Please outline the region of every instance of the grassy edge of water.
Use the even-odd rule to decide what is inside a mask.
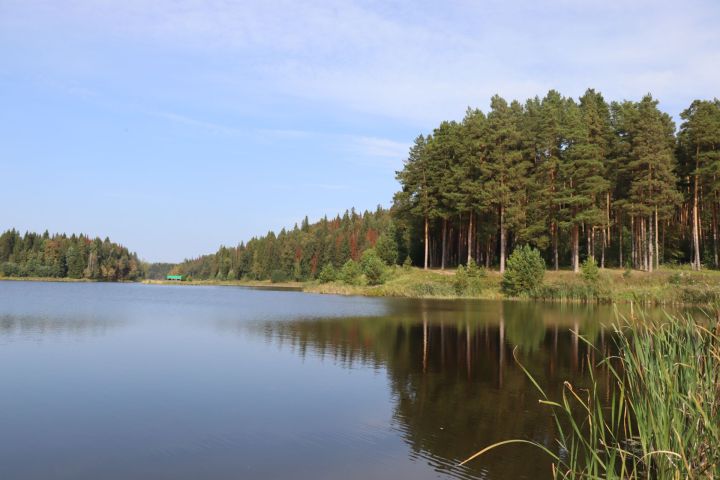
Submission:
[[[698,272],[682,269],[663,268],[653,273],[615,269],[602,269],[597,284],[587,284],[581,275],[570,271],[546,271],[543,286],[529,299],[559,302],[588,303],[633,303],[645,305],[707,305],[720,302],[720,271],[705,270]],[[239,280],[195,280],[189,281],[143,280],[148,284],[241,286],[246,287],[300,290],[311,293],[387,297],[450,299],[481,299],[490,300],[511,299],[501,292],[502,275],[495,271],[484,271],[475,288],[458,293],[454,270],[425,270],[418,268],[405,269],[401,267],[390,268],[385,282],[380,285],[350,285],[340,282],[321,283],[317,280],[301,282],[282,282]],[[94,281],[83,279],[0,277],[0,280],[31,281],[82,282]]]
[[[589,389],[577,389],[566,380],[561,399],[551,399],[515,356],[516,361],[540,394],[539,405],[551,409],[557,431],[553,445],[525,439],[510,439],[490,445],[464,460],[460,465],[476,460],[490,450],[510,444],[523,443],[533,445],[547,453],[553,462],[552,476],[557,479],[579,478],[600,479],[672,479],[691,478],[714,479],[720,475],[720,323],[716,309],[701,323],[690,317],[679,317],[667,315],[664,319],[639,323],[618,319],[613,324],[617,353],[603,358],[598,364],[606,367],[611,375],[613,392],[607,399],[602,397],[597,379],[591,374]]]

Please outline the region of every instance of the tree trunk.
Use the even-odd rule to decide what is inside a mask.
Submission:
[[[638,264],[637,259],[637,239],[636,241],[637,235],[635,223],[635,219],[634,214],[631,218],[631,261],[633,268],[637,268]]]
[[[623,227],[621,214],[618,210],[617,217],[618,234],[619,256],[619,268],[623,268]]]
[[[587,253],[586,258],[588,259],[592,257],[593,258],[594,258],[594,254],[592,246],[592,228],[586,225],[585,227],[586,233]]]
[[[655,240],[653,236],[653,220],[651,215],[648,219],[648,263],[648,272],[652,272],[654,265],[654,244]]]
[[[426,270],[428,269],[429,249],[429,238],[428,240],[429,232],[429,220],[427,216],[425,216],[424,231],[424,269]]]
[[[447,219],[443,218],[442,242],[441,263],[441,270],[445,270],[446,260],[446,255],[447,233]]]
[[[500,223],[500,273],[504,273],[505,269],[505,251],[506,235],[504,221],[504,210],[503,205],[500,205],[499,211]]]
[[[717,269],[719,265],[718,246],[718,211],[717,196],[717,192],[715,192],[715,200],[713,203],[712,221],[713,243],[714,265]]]
[[[472,210],[469,214],[468,230],[467,241],[467,264],[469,265],[472,259],[473,249],[473,218],[474,216]]]
[[[554,266],[554,270],[559,270],[559,265],[558,242],[558,226],[554,221],[552,225],[553,245],[553,252]]]
[[[491,242],[492,240],[489,236],[488,239],[486,246],[485,265],[488,270],[490,268],[491,260]]]
[[[699,167],[699,144],[696,151],[696,171],[694,177],[693,211],[693,257],[692,264],[694,270],[700,270],[701,266],[700,259],[699,230],[698,206],[699,180],[697,170]]]
[[[459,215],[458,223],[457,254],[457,263],[458,267],[461,263],[462,255],[462,240],[463,236],[462,227],[462,217],[463,216]]]
[[[658,213],[658,209],[656,205],[655,212],[655,219],[654,217],[655,223],[654,233],[655,247],[655,264],[656,270],[659,269],[660,260],[659,237],[659,228]]]
[[[571,239],[572,245],[572,267],[574,272],[579,272],[579,226],[575,223],[572,227]]]

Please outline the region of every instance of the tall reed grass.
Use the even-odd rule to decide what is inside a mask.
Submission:
[[[666,316],[664,320],[635,322],[618,319],[614,326],[615,354],[604,356],[599,366],[607,369],[612,380],[609,392],[601,392],[600,384],[592,372],[588,388],[579,389],[565,381],[561,399],[550,399],[541,387],[520,362],[516,359],[541,395],[540,403],[551,409],[558,431],[555,446],[523,439],[509,440],[491,445],[466,459],[466,463],[499,446],[515,443],[529,443],[545,451],[553,460],[552,476],[557,479],[720,479],[720,324],[717,317],[708,315],[704,322],[688,317]]]

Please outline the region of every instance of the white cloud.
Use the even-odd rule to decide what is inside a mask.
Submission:
[[[270,96],[277,94],[365,113],[401,119],[416,125],[431,125],[443,118],[460,116],[467,105],[484,107],[493,93],[522,98],[557,88],[567,94],[577,95],[593,85],[610,97],[637,97],[648,91],[674,104],[698,96],[712,96],[720,83],[720,63],[718,59],[720,5],[712,0],[684,2],[683,6],[667,1],[502,1],[438,3],[422,2],[371,2],[175,0],[64,0],[6,0],[0,13],[0,28],[11,41],[24,42],[31,30],[53,32],[59,45],[73,39],[81,46],[95,41],[125,44],[142,49],[159,49],[172,55],[194,55],[214,59],[194,73],[189,66],[182,73],[199,77],[232,96],[253,81]]]

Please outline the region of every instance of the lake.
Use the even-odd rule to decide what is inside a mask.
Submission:
[[[511,438],[533,439],[554,448],[554,425],[547,409],[538,404],[538,394],[513,358],[513,350],[551,396],[557,397],[565,380],[582,386],[596,353],[571,332],[577,331],[602,350],[610,349],[610,336],[601,326],[613,321],[613,307],[482,301],[441,301],[330,296],[250,288],[94,283],[0,282],[0,479],[327,479],[534,478],[551,476],[548,458],[530,446],[504,446],[461,468],[458,462],[491,443]],[[606,381],[608,373],[601,368],[595,374]]]

